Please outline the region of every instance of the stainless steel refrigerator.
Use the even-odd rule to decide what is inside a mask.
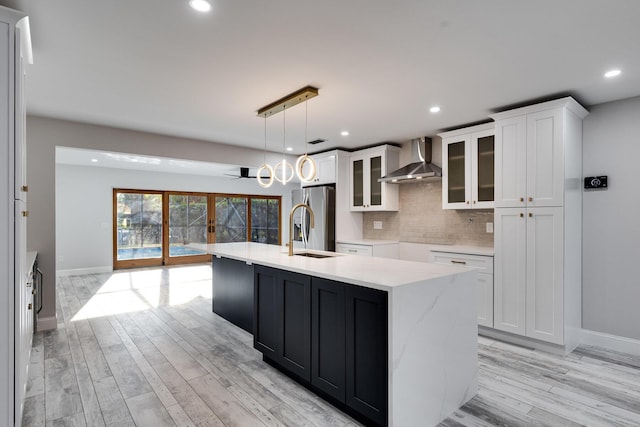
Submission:
[[[312,249],[328,251],[335,251],[335,189],[330,186],[319,186],[317,187],[310,187],[292,191],[292,207],[299,203],[305,203],[309,205],[314,214],[314,228],[310,228],[310,215],[306,209],[300,208],[296,210],[293,223],[294,224],[293,231],[294,249]]]

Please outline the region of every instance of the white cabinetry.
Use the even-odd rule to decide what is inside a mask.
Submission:
[[[360,150],[352,153],[350,163],[350,174],[351,180],[350,189],[351,211],[397,211],[399,208],[398,185],[377,182],[379,178],[398,168],[400,147],[387,145]]]
[[[510,117],[496,122],[496,180],[495,207],[554,206],[563,206],[564,198],[564,155],[565,115],[569,114],[562,108],[556,108],[528,114]]]
[[[3,172],[0,176],[0,269],[2,276],[0,290],[0,312],[5,320],[0,329],[0,426],[20,425],[21,421],[33,331],[33,300],[26,262],[26,223],[28,213],[26,207],[26,161],[24,82],[25,63],[30,62],[31,51],[29,41],[28,22],[23,14],[0,6],[0,55],[3,65],[0,69],[0,151],[0,168]]]
[[[436,263],[458,265],[463,265],[477,268],[477,295],[478,325],[489,327],[493,327],[494,323],[494,281],[493,256],[473,255],[460,253],[440,252],[432,250],[431,253],[430,261]]]
[[[588,112],[570,97],[492,115],[496,122],[496,194],[494,215],[495,235],[494,329],[562,346],[564,351],[571,351],[578,343],[581,324],[581,231],[582,120]]]
[[[341,253],[354,255],[369,256],[388,258],[398,258],[398,242],[382,241],[363,241],[358,243],[352,242],[336,242],[336,252]]]
[[[302,187],[321,185],[334,184],[336,183],[336,176],[337,154],[335,150],[329,152],[311,155],[316,165],[316,177],[311,181],[302,184]]]
[[[480,125],[456,130],[439,134],[442,139],[442,159],[443,179],[442,190],[443,209],[457,209],[494,208],[494,123]]]

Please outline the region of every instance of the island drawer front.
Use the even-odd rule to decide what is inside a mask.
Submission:
[[[353,244],[337,243],[336,246],[336,252],[341,253],[356,255],[369,256],[373,256],[373,250],[372,246],[368,245],[359,245]]]
[[[474,255],[454,253],[431,251],[431,262],[446,264],[468,266],[477,268],[483,273],[493,274],[493,256]]]

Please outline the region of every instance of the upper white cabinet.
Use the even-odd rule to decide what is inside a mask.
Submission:
[[[351,181],[350,189],[351,211],[395,211],[399,210],[398,185],[377,182],[379,178],[398,168],[400,147],[383,145],[353,152],[350,161],[350,173]]]
[[[563,206],[565,178],[566,137],[572,133],[573,129],[568,129],[568,115],[582,115],[579,110],[585,110],[572,100],[567,106],[553,102],[540,111],[527,107],[514,116],[506,112],[491,116],[496,119],[495,128],[495,162],[496,166],[495,207],[556,206]]]
[[[443,177],[442,190],[443,209],[461,209],[494,208],[494,127],[491,123],[456,130],[439,134],[442,139],[442,161]]]
[[[495,171],[496,185],[494,219],[495,272],[494,283],[494,328],[499,330],[544,342],[563,346],[565,351],[570,351],[578,344],[581,315],[582,155],[582,120],[588,112],[570,97],[492,115],[495,120]]]
[[[331,184],[336,184],[336,175],[337,155],[335,150],[324,153],[316,154],[310,156],[315,161],[316,167],[316,177],[311,181],[302,183],[302,187]]]

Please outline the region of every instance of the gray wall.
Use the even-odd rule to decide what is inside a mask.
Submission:
[[[290,208],[290,196],[291,190],[300,186],[292,184],[286,186],[276,185],[269,189],[264,189],[258,186],[254,179],[235,179],[218,177],[130,170],[90,166],[79,166],[56,164],[56,270],[97,269],[112,268],[113,246],[112,228],[113,224],[113,188],[150,190],[245,194],[258,195],[282,195],[282,213],[288,212]],[[283,213],[281,227],[283,244],[288,238],[288,216]]]
[[[56,236],[55,189],[55,146],[61,146],[90,149],[220,163],[251,166],[262,164],[264,155],[261,151],[198,140],[187,139],[161,135],[33,116],[28,116],[27,121],[28,176],[29,194],[28,249],[38,251],[40,264],[45,277],[43,289],[43,308],[39,318],[55,317]],[[268,162],[274,163],[281,159],[281,155],[271,154],[266,157]]]
[[[640,238],[640,192],[638,188],[640,181],[640,97],[593,106],[583,124],[583,176],[609,175],[609,188],[601,191],[583,191],[583,328],[596,331],[640,340],[640,282],[637,273]]]

